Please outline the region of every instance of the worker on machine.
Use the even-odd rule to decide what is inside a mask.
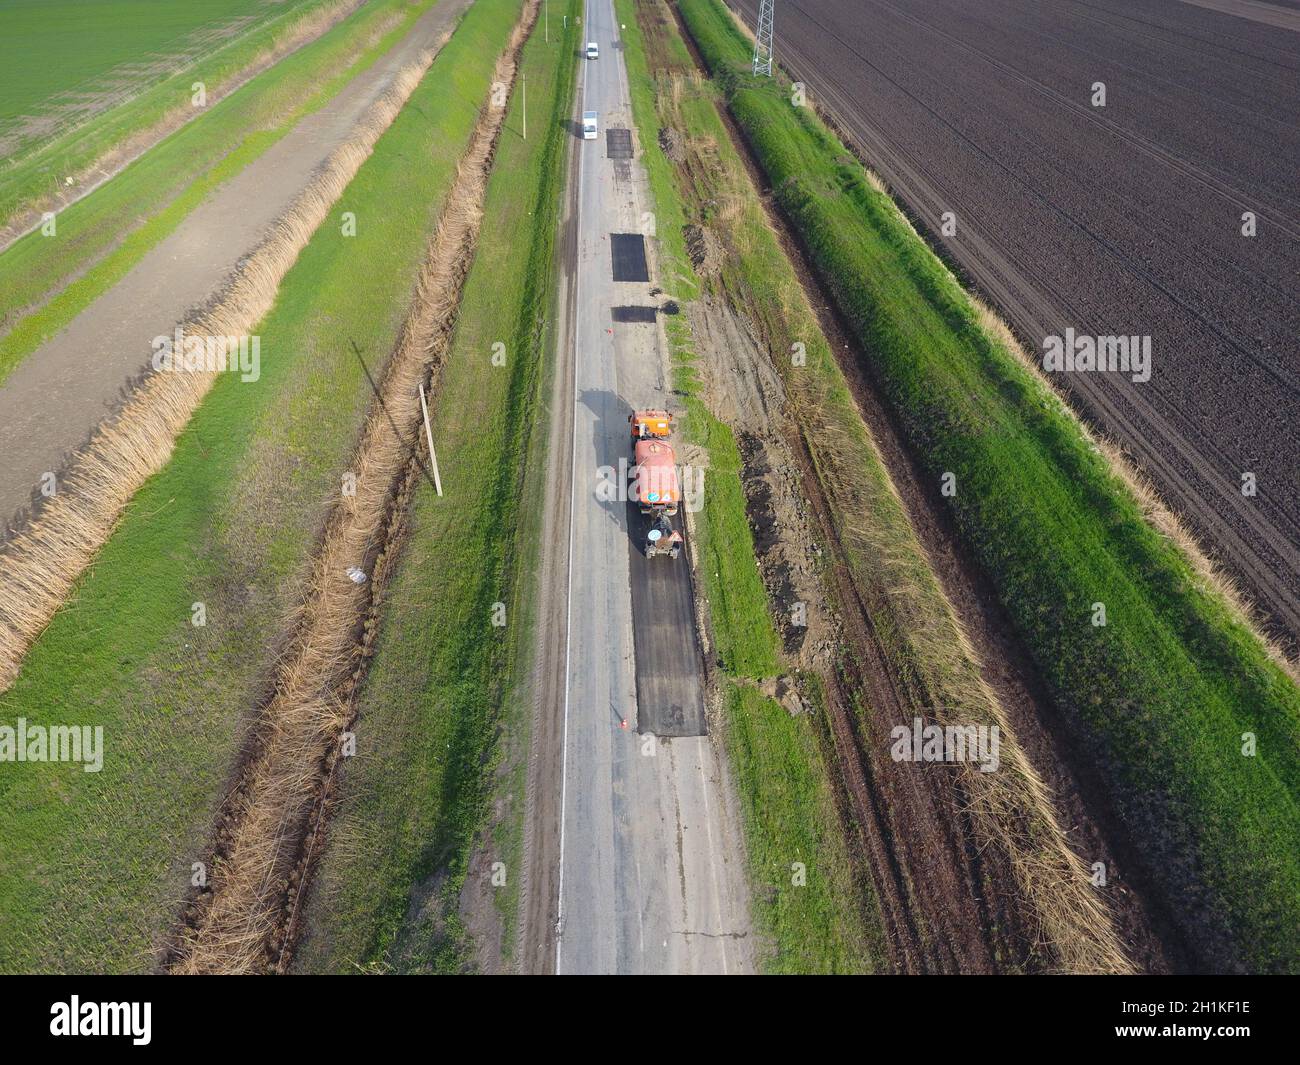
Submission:
[[[628,417],[633,441],[655,438],[666,439],[670,433],[672,420],[670,414],[663,410],[638,410]]]
[[[661,512],[647,533],[646,556],[650,558],[660,555],[667,555],[674,560],[679,556],[683,540],[681,534],[673,528],[671,520]]]

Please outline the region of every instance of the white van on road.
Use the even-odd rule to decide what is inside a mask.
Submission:
[[[584,111],[582,119],[583,139],[597,139],[597,124],[598,112],[594,111]]]
[[[589,60],[596,60],[599,56],[598,46],[596,42],[588,42],[586,46],[586,58]]]

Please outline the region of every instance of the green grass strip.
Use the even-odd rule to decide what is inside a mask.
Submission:
[[[250,385],[229,374],[215,385],[184,432],[167,467],[144,486],[72,598],[34,645],[13,688],[0,697],[0,721],[101,725],[106,749],[102,773],[86,774],[76,764],[4,764],[0,775],[0,972],[149,969],[201,856],[251,708],[261,700],[285,618],[302,594],[307,564],[328,508],[335,502],[373,392],[357,355],[377,377],[393,348],[433,226],[488,91],[494,64],[519,14],[516,0],[478,0],[282,283],[275,307],[254,331],[261,337],[261,377]],[[356,213],[356,237],[342,235],[342,211]],[[206,626],[192,626],[196,602],[206,609]]]
[[[298,967],[307,971],[459,972],[473,964],[457,908],[475,838],[487,819],[498,780],[502,732],[526,729],[529,708],[515,705],[531,645],[527,561],[536,552],[520,529],[537,509],[525,471],[539,472],[536,457],[528,454],[534,427],[543,423],[543,387],[554,346],[545,321],[553,305],[554,266],[579,42],[581,3],[575,0],[566,9],[552,8],[549,45],[537,26],[524,48],[521,70],[528,80],[529,140],[521,140],[521,93],[514,93],[489,182],[484,219],[436,406],[434,431],[445,494],[441,499],[424,483],[413,498],[410,539],[387,594],[384,620],[359,706],[358,755],[345,766],[341,804],[319,872]],[[517,837],[503,859],[507,873],[498,910],[507,927],[513,923],[519,867]],[[493,345],[505,344],[506,364],[493,365]],[[523,797],[506,784],[520,812]]]

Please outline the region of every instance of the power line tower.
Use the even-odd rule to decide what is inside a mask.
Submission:
[[[771,78],[772,73],[774,6],[774,0],[760,0],[760,5],[753,62],[753,76],[763,74]]]

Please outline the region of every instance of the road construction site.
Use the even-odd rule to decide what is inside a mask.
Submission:
[[[1104,318],[1119,297],[1089,275],[1079,302],[1057,300],[1080,233],[1112,252],[1125,223],[1108,198],[1086,225],[1057,203],[1031,254],[976,156],[1011,159],[1036,182],[1016,137],[1018,92],[1037,101],[1024,141],[1051,141],[1079,111],[1007,58],[996,19],[928,0],[869,4],[897,54],[884,71],[834,2],[783,5],[790,38],[771,79],[751,73],[751,1],[579,0],[424,0],[416,7],[332,6],[324,43],[364,60],[305,113],[287,112],[171,207],[173,228],[104,253],[139,255],[121,274],[84,262],[104,290],[25,350],[47,304],[29,306],[0,335],[18,356],[1,366],[0,719],[107,726],[103,773],[59,775],[35,759],[0,771],[0,971],[223,973],[397,972],[574,974],[1246,972],[1295,968],[1300,866],[1284,845],[1300,821],[1300,700],[1287,650],[1294,480],[1246,429],[1244,388],[1289,404],[1284,330],[1293,313],[1276,284],[1293,251],[1267,243],[1259,261],[1191,226],[1160,238],[1199,241],[1260,286],[1261,337],[1207,296],[1205,250],[1188,248],[1173,273],[1123,254],[1152,332],[1250,355],[1248,381],[1159,368],[1147,394],[1100,381],[1076,386],[1168,499],[1055,393],[1017,346],[1084,305]],[[1290,61],[1288,48],[1261,40],[1260,6],[1225,2],[1155,15],[1060,3],[1079,41],[1196,55],[1229,46],[1248,56],[1254,93]],[[1141,151],[1125,187],[1151,211],[1194,188],[1279,226],[1289,202],[1254,154],[1243,177],[1194,137],[1167,153],[1116,121],[1083,125]],[[260,338],[261,365],[161,367],[149,352],[177,332]],[[956,74],[975,68],[994,101],[976,128],[946,114]],[[1204,541],[1235,565],[1268,617],[1260,621],[1205,559]],[[1248,518],[1225,485],[1244,462],[1270,487]],[[927,219],[944,205],[958,210],[961,239],[934,257]],[[230,81],[232,98],[278,68],[275,52]],[[129,167],[78,197],[84,211],[133,174]],[[1224,444],[1191,466],[1174,461],[1208,433]],[[897,191],[903,208],[837,137],[842,133]],[[805,107],[789,75],[811,83],[820,111]],[[1039,14],[1021,32],[1060,46]],[[946,258],[997,306],[976,303]],[[1153,165],[1166,185],[1139,188]]]
[[[690,569],[684,558],[646,557],[646,519],[618,472],[635,464],[628,421],[635,410],[674,406],[668,352],[663,333],[653,242],[645,239],[647,213],[652,211],[644,173],[628,143],[636,136],[612,0],[588,0],[585,37],[599,46],[601,59],[583,62],[574,117],[595,109],[603,126],[596,140],[574,140],[561,307],[563,319],[557,358],[572,365],[571,389],[555,405],[572,423],[569,457],[561,451],[551,459],[568,473],[556,494],[571,495],[569,528],[559,527],[554,545],[568,560],[545,570],[557,581],[548,598],[563,610],[564,641],[545,641],[554,658],[542,670],[565,679],[540,715],[559,719],[558,752],[540,752],[552,771],[535,784],[544,795],[559,794],[558,830],[535,829],[530,866],[555,869],[555,905],[539,911],[524,940],[529,964],[563,973],[743,972],[754,968],[748,938],[745,873],[734,804],[729,796],[721,750],[708,736],[704,675]],[[690,549],[688,511],[682,505],[672,521]],[[618,321],[625,307],[645,307],[649,321]]]

